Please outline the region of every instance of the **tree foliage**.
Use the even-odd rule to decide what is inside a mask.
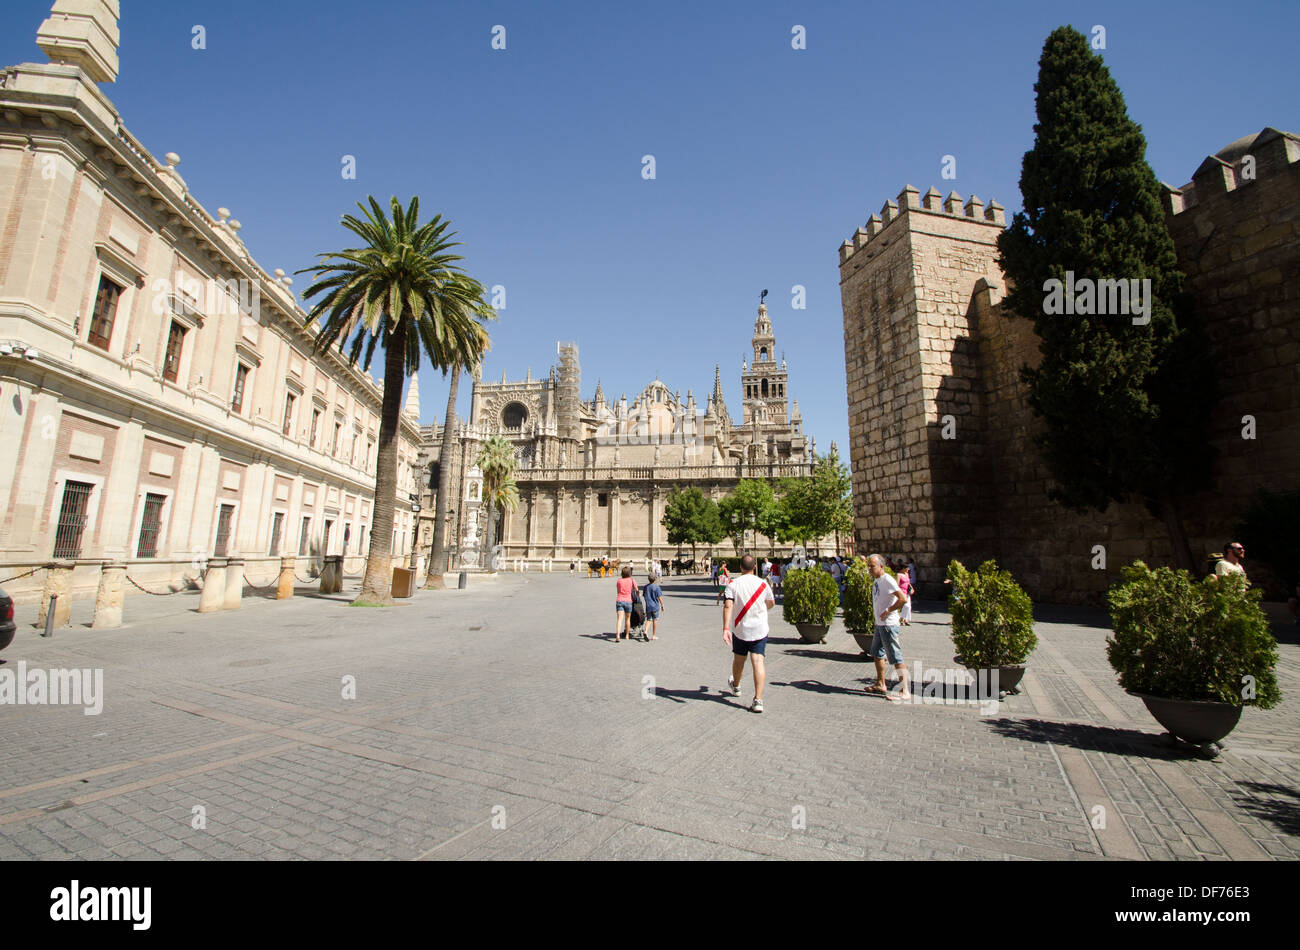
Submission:
[[[1105,510],[1110,503],[1141,497],[1165,520],[1178,559],[1191,563],[1177,505],[1178,497],[1208,484],[1210,452],[1204,428],[1214,398],[1207,335],[1187,296],[1161,206],[1160,185],[1145,159],[1145,140],[1140,127],[1129,118],[1121,91],[1082,34],[1066,25],[1048,36],[1039,65],[1035,146],[1024,156],[1020,183],[1024,207],[999,239],[1000,263],[1010,285],[1006,303],[1014,313],[1033,320],[1042,358],[1038,367],[1021,370],[1029,389],[1029,404],[1046,424],[1038,444],[1055,484],[1052,497],[1071,510]],[[1134,324],[1133,314],[1047,313],[1049,281],[1071,281],[1150,281],[1145,323]]]
[[[678,545],[687,544],[691,546],[693,559],[697,544],[715,545],[726,536],[717,505],[714,501],[706,496],[700,488],[693,486],[684,489],[673,489],[666,502],[662,522],[666,529],[669,543]]]
[[[778,486],[780,497],[777,506],[776,524],[778,537],[781,541],[801,544],[836,533],[849,533],[852,529],[851,484],[848,470],[835,452],[818,457],[810,478],[782,478]]]
[[[321,328],[314,345],[321,352],[336,344],[349,361],[368,368],[377,347],[384,349],[385,368],[369,553],[359,601],[384,603],[390,599],[392,550],[397,481],[398,430],[404,379],[420,369],[422,351],[436,369],[479,364],[490,343],[485,323],[497,316],[484,300],[485,289],[458,266],[463,258],[448,251],[460,244],[451,240],[450,222],[437,215],[430,221],[419,224],[419,200],[414,197],[405,210],[395,196],[390,202],[391,220],[372,196],[368,206],[358,204],[364,218],[344,215],[342,225],[363,241],[361,246],[318,255],[321,263],[301,271],[317,278],[304,294],[306,299],[325,294],[308,314],[308,322],[320,320]]]
[[[759,479],[741,479],[734,490],[717,503],[724,530],[732,537],[737,551],[743,550],[745,533],[751,531],[771,538],[775,536],[780,526],[779,515],[772,483]]]
[[[512,475],[518,465],[513,445],[500,436],[493,436],[482,442],[475,464],[481,469],[483,480],[482,486],[483,498],[488,504],[488,526],[486,534],[486,549],[490,553],[497,542],[495,532],[497,507],[504,502],[509,503],[513,491],[513,504],[507,504],[506,510],[511,510],[518,504],[518,493]]]

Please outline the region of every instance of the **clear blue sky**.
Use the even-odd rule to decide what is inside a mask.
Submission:
[[[1018,206],[1019,161],[1032,140],[1033,86],[1043,41],[1058,24],[1106,28],[1105,60],[1148,139],[1148,160],[1162,180],[1183,184],[1206,154],[1267,125],[1300,131],[1294,45],[1300,33],[1300,3],[1290,0],[1240,2],[908,2],[431,2],[122,0],[121,78],[105,88],[133,132],[156,156],[175,150],[192,193],[208,208],[229,207],[259,263],[291,272],[350,242],[338,219],[365,196],[420,195],[423,210],[447,215],[459,231],[469,273],[508,292],[485,375],[543,375],[555,359],[555,340],[579,342],[586,399],[600,378],[609,397],[638,392],[655,374],[703,403],[719,362],[729,409],[740,413],[740,363],[748,348],[759,292],[766,287],[778,346],[789,359],[790,387],[821,450],[848,441],[837,246],[907,183]],[[6,0],[0,10],[0,62],[45,61],[33,40],[50,0]],[[441,417],[448,391],[441,375],[421,376],[423,422]],[[807,310],[792,311],[790,288],[807,287]],[[944,154],[957,157],[956,181],[939,177]],[[342,155],[357,157],[356,181],[341,178]],[[506,26],[506,51],[491,50],[492,27]],[[657,179],[640,177],[644,154],[656,156]],[[806,27],[807,50],[791,49],[791,30]],[[206,50],[191,49],[195,24],[206,27]]]

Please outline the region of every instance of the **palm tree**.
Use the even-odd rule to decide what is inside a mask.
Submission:
[[[390,601],[399,422],[404,378],[420,369],[422,347],[434,368],[445,371],[453,365],[478,365],[490,343],[484,322],[496,317],[484,299],[485,289],[455,264],[464,258],[447,252],[460,243],[451,241],[450,222],[437,215],[425,224],[418,224],[418,197],[404,210],[396,197],[391,199],[391,221],[372,196],[368,208],[358,203],[365,220],[346,214],[341,223],[363,241],[362,247],[318,255],[322,263],[302,270],[319,278],[304,294],[307,299],[324,292],[324,298],[312,308],[307,321],[322,321],[315,345],[318,353],[335,344],[354,365],[360,357],[367,370],[377,345],[383,345],[385,369],[370,546],[359,602],[386,603]]]
[[[433,540],[428,577],[428,586],[441,586],[441,577],[448,570],[446,530],[452,480],[452,453],[454,449],[455,406],[458,393],[458,386],[461,369],[459,365],[454,365],[449,369],[450,385],[446,412],[444,419],[442,446],[439,459],[439,478],[435,508],[435,520]]]
[[[495,528],[497,502],[505,500],[506,484],[514,485],[512,475],[517,465],[513,446],[501,436],[492,436],[482,443],[476,462],[482,473],[483,496],[488,505],[488,524],[486,538],[486,549],[490,557],[496,543]],[[515,490],[515,504],[519,497]]]

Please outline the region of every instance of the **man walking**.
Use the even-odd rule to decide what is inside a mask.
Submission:
[[[1245,557],[1244,545],[1232,540],[1225,548],[1223,556],[1217,563],[1215,567],[1215,576],[1221,576],[1233,573],[1246,574],[1242,561]]]
[[[903,662],[900,643],[899,610],[907,600],[896,581],[886,572],[884,559],[878,553],[868,557],[868,569],[874,579],[872,589],[873,611],[875,615],[874,633],[870,653],[874,659],[877,676],[875,685],[867,688],[867,692],[883,695],[890,700],[901,701],[910,699],[906,668]],[[900,684],[898,693],[889,693],[886,687],[886,657],[894,665]]]
[[[743,674],[746,656],[750,656],[755,686],[755,697],[749,708],[752,713],[763,713],[762,697],[765,683],[765,650],[769,631],[767,616],[767,610],[775,605],[775,600],[768,583],[755,575],[756,561],[752,555],[745,555],[741,561],[742,574],[726,586],[723,616],[723,639],[733,650],[732,673],[728,680],[728,690],[732,696],[740,696],[740,681]]]

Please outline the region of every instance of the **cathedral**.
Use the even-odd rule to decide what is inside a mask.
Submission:
[[[678,552],[661,523],[667,498],[674,489],[696,486],[715,501],[727,495],[742,478],[803,477],[811,473],[816,443],[805,435],[797,400],[790,400],[785,359],[777,360],[776,339],[766,305],[760,303],[753,331],[752,358],[741,361],[742,411],[738,421],[727,411],[719,367],[702,413],[693,391],[674,392],[656,378],[629,401],[625,392],[611,401],[598,380],[591,399],[581,399],[581,373],[576,343],[557,343],[557,363],[546,378],[491,382],[474,377],[469,421],[456,424],[453,458],[442,460],[442,427],[423,426],[421,464],[429,476],[421,503],[420,546],[427,554],[431,549],[438,477],[443,463],[452,466],[447,535],[452,569],[488,566],[488,554],[481,549],[486,530],[481,473],[474,463],[482,440],[500,435],[515,446],[520,504],[513,512],[498,513],[499,555],[505,562],[586,559],[605,555],[625,559],[670,559]],[[731,553],[731,542],[725,540],[717,552]]]

